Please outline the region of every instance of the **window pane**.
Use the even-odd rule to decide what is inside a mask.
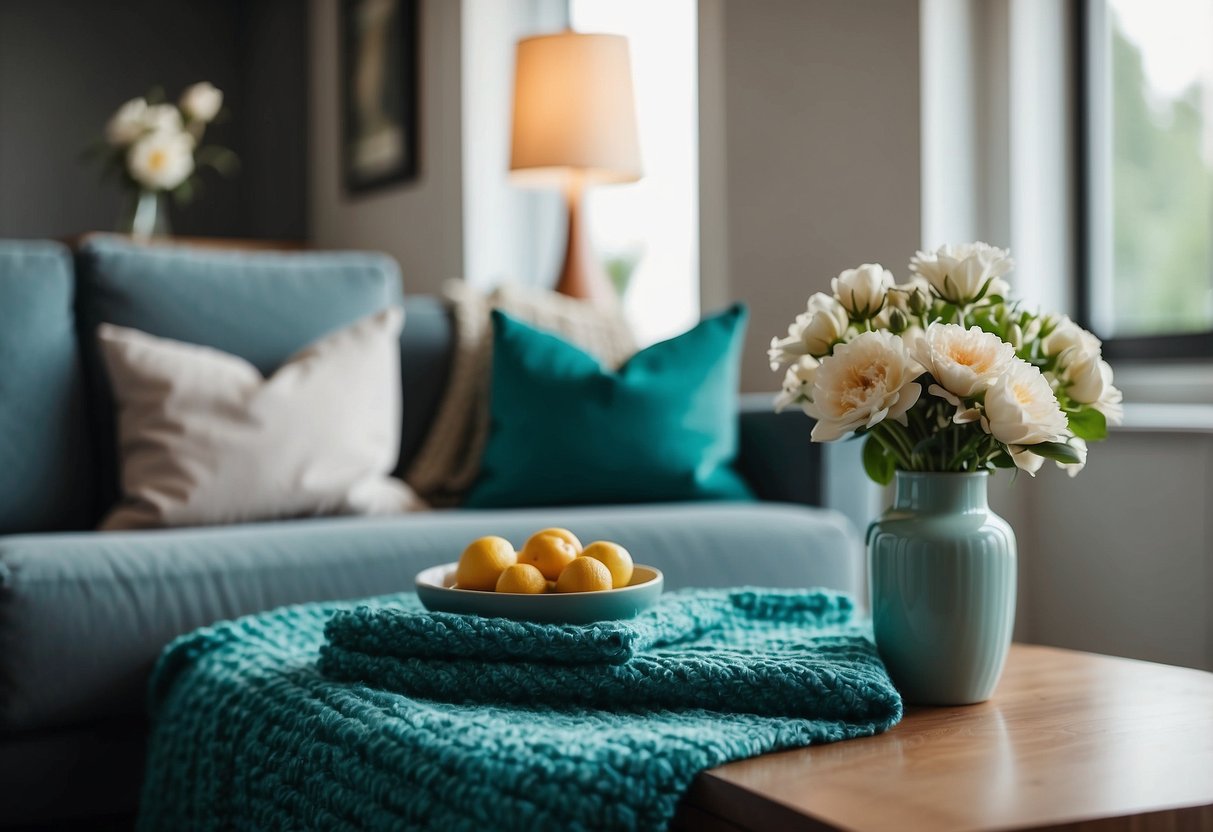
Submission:
[[[698,170],[697,37],[695,0],[571,0],[570,22],[577,31],[621,34],[629,39],[637,110],[638,131],[644,175],[638,183],[590,189],[587,196],[587,215],[593,242],[611,277],[626,288],[623,306],[640,342],[648,343],[683,331],[698,319]]]
[[[1108,0],[1108,125],[1111,133],[1109,206],[1095,206],[1095,210],[1110,210],[1110,285],[1096,286],[1100,329],[1117,336],[1163,335],[1213,330],[1213,0]]]

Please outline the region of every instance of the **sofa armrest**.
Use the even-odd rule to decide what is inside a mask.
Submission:
[[[861,457],[862,441],[848,441],[820,444],[811,442],[810,437],[813,421],[797,408],[775,414],[772,394],[747,394],[741,396],[739,410],[739,446],[738,469],[760,499],[832,508],[846,515],[861,533],[880,511],[884,500],[882,489],[867,478],[863,471]]]
[[[766,394],[745,394],[740,397],[738,469],[759,498],[765,500],[820,506],[824,504],[824,446],[810,442],[812,423],[799,409],[776,413],[773,408],[773,396]]]

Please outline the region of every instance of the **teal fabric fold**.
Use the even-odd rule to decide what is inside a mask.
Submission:
[[[803,624],[822,625],[844,623],[853,612],[850,597],[840,593],[821,591],[800,597],[717,590],[692,593],[669,592],[652,608],[629,620],[607,621],[584,625],[558,625],[470,616],[421,610],[411,596],[399,603],[380,606],[364,606],[337,612],[324,629],[333,656],[349,654],[341,663],[348,665],[359,653],[371,658],[429,659],[472,659],[491,662],[518,661],[578,664],[593,663],[620,664],[636,658],[642,651],[695,639],[737,617],[774,618],[773,602],[785,605],[785,615]]]
[[[367,684],[407,695],[452,702],[535,704],[605,709],[690,708],[721,712],[839,719],[875,717],[890,703],[871,683],[872,643],[850,625],[851,600],[834,592],[795,593],[699,590],[672,594],[639,620],[582,627],[524,624],[506,619],[465,616],[457,639],[444,638],[459,657],[443,658],[415,655],[422,639],[417,636],[434,619],[412,598],[390,612],[396,623],[421,625],[414,630],[401,626],[372,634],[360,627],[360,638],[350,639],[349,619],[376,620],[368,607],[335,616],[328,626],[328,644],[321,648],[320,671],[330,678]],[[476,641],[493,651],[508,643],[512,660],[484,661]],[[595,653],[611,652],[613,661],[586,661]],[[394,636],[397,655],[384,653]],[[450,637],[450,626],[440,630]]]
[[[646,647],[638,636],[625,662],[587,662],[574,644],[599,648],[599,634],[566,630],[557,661],[527,661],[511,654],[498,661],[393,656],[416,648],[361,642],[372,653],[354,650],[371,621],[402,622],[407,615],[425,616],[413,595],[400,595],[357,604],[304,605],[204,628],[170,645],[154,672],[152,703],[155,719],[139,822],[142,829],[490,829],[545,830],[666,829],[693,778],[704,769],[756,754],[874,734],[898,722],[902,703],[882,667],[865,624],[852,620],[849,599],[832,594],[752,591],[681,594],[662,607],[711,620],[711,626],[671,627]],[[415,643],[415,629],[404,628],[400,645]],[[481,619],[476,628],[502,627],[500,620]],[[347,646],[325,641],[324,627]],[[527,641],[538,635],[503,627]]]

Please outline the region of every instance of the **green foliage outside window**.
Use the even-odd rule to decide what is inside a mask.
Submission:
[[[1202,145],[1213,142],[1213,126],[1201,112],[1201,86],[1195,83],[1174,99],[1161,98],[1150,89],[1139,48],[1113,23],[1111,44],[1112,118],[1113,303],[1112,328],[1116,336],[1159,335],[1213,330],[1213,153]]]

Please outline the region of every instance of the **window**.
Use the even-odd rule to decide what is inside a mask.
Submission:
[[[1208,0],[1084,0],[1080,25],[1079,78],[1082,109],[1080,144],[1083,154],[1081,200],[1085,244],[1079,307],[1085,322],[1106,341],[1105,352],[1111,357],[1174,358],[1213,357],[1213,3]]]
[[[617,285],[625,284],[624,309],[641,343],[649,343],[683,331],[695,323],[699,313],[698,252],[698,191],[697,8],[694,0],[570,0],[570,23],[576,31],[620,34],[629,39],[644,178],[634,184],[595,188],[587,192],[587,216],[596,252]]]

